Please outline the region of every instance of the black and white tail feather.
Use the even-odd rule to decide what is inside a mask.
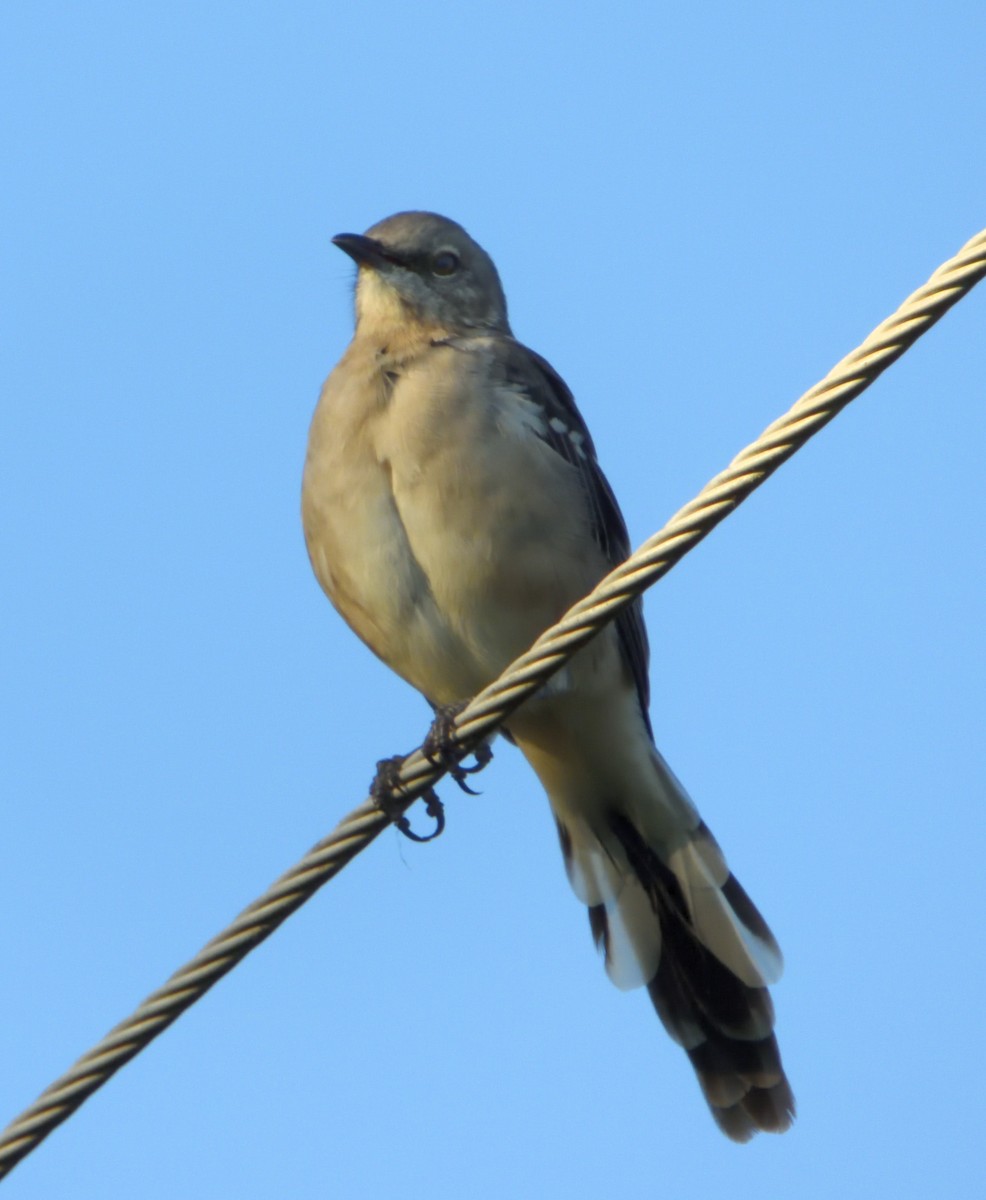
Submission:
[[[588,907],[591,930],[612,981],[622,990],[645,985],[667,1032],[687,1053],[719,1129],[736,1142],[745,1142],[759,1131],[782,1132],[791,1125],[796,1108],[773,1031],[774,1012],[767,986],[778,979],[782,968],[781,952],[762,916],[728,868],[717,843],[656,749],[653,772],[666,812],[691,813],[694,819],[661,848],[652,845],[626,814],[625,806],[607,810],[605,830],[557,822],[568,874],[577,895]]]

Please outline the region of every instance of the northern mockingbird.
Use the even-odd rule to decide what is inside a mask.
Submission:
[[[549,364],[512,337],[502,285],[492,260],[457,223],[427,212],[402,212],[362,234],[340,234],[333,241],[358,264],[355,337],[326,383],[312,422],[303,482],[303,521],[308,551],[317,579],[343,618],[373,652],[438,708],[463,702],[484,687],[630,551],[626,526],[571,393]],[[688,795],[654,745],[649,718],[648,645],[639,600],[583,650],[507,722],[507,735],[527,758],[548,793],[571,886],[589,911],[591,929],[612,980],[623,989],[644,984],[669,1035],[686,1050],[717,1124],[731,1139],[744,1142],[759,1130],[783,1132],[793,1120],[794,1099],[781,1065],[768,986],[781,974],[781,953],[765,922],[736,879]]]

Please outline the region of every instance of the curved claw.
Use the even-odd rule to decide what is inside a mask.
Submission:
[[[407,817],[403,814],[395,820],[396,827],[409,839],[418,843],[427,843],[441,835],[445,828],[445,816],[444,807],[436,792],[430,790],[422,796],[426,803],[426,810],[429,816],[433,817],[436,823],[433,831],[425,836],[414,832],[411,827]]]
[[[444,767],[450,776],[463,791],[474,796],[480,794],[465,782],[467,777],[481,771],[492,760],[492,752],[488,742],[482,742],[473,750],[474,764],[466,767],[456,758],[459,752],[452,739],[455,719],[467,705],[463,703],[435,707],[435,717],[422,747],[424,754],[433,764]]]
[[[458,770],[464,775],[470,775],[478,773],[482,770],[492,761],[493,753],[489,743],[484,741],[479,744],[473,752],[474,764],[467,767],[461,763],[457,764]]]
[[[390,818],[403,835],[417,843],[425,843],[435,839],[444,831],[445,825],[444,807],[436,792],[430,788],[422,797],[425,801],[427,814],[435,819],[436,828],[425,836],[414,832],[396,797],[400,790],[399,773],[405,757],[398,755],[378,761],[376,774],[370,786],[369,793],[377,807]]]

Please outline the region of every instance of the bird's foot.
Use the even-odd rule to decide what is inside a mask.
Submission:
[[[409,839],[421,843],[428,842],[436,838],[445,830],[444,806],[434,789],[428,789],[422,796],[426,804],[426,811],[436,822],[435,828],[430,834],[422,835],[413,832],[399,797],[401,790],[399,775],[405,756],[398,755],[378,761],[376,773],[370,787],[370,796],[378,808],[393,821],[397,828]]]
[[[471,795],[479,794],[465,782],[468,776],[478,773],[493,759],[492,751],[488,742],[482,742],[473,750],[474,764],[465,767],[458,759],[459,750],[452,737],[455,720],[466,706],[466,702],[442,706],[436,706],[434,720],[422,746],[425,757],[434,765],[443,767],[462,790]]]

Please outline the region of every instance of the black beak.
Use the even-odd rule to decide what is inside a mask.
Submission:
[[[400,260],[375,239],[359,234],[344,233],[334,236],[331,242],[346,253],[360,266],[379,268],[388,263],[400,265]]]

